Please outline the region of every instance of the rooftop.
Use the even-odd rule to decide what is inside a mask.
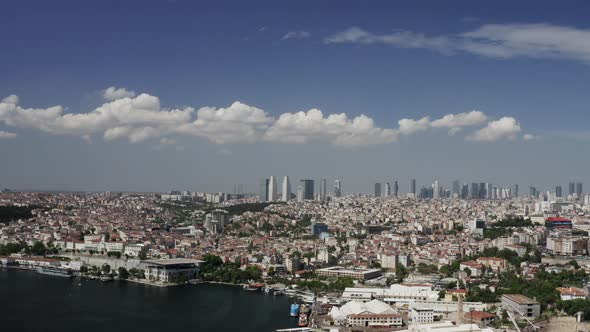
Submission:
[[[165,259],[151,260],[143,261],[143,263],[156,265],[167,266],[185,264],[193,264],[197,265],[203,261],[193,259],[177,258],[175,259]]]

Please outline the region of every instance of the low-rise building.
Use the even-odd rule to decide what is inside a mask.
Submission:
[[[586,298],[586,294],[585,290],[580,288],[574,287],[558,287],[557,290],[560,294],[560,298],[562,301],[580,299],[584,299]]]
[[[513,312],[516,312],[525,317],[536,317],[540,315],[541,311],[540,303],[523,295],[519,294],[503,294],[501,300],[502,306],[505,310],[509,310]]]
[[[353,268],[347,268],[336,266],[330,267],[316,270],[316,274],[320,276],[333,277],[349,277],[358,280],[367,280],[376,278],[382,275],[381,270],[377,269]]]

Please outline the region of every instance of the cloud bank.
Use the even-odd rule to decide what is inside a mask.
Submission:
[[[175,145],[177,136],[190,136],[201,137],[217,144],[268,142],[291,144],[303,144],[313,142],[326,142],[335,146],[350,148],[393,143],[401,137],[434,130],[447,130],[449,135],[454,135],[466,128],[475,128],[474,132],[464,138],[477,142],[488,142],[520,138],[521,126],[512,116],[489,121],[487,115],[477,110],[462,113],[448,114],[433,121],[429,115],[418,119],[399,119],[397,127],[379,127],[372,118],[363,114],[351,117],[344,113],[325,114],[319,109],[281,114],[276,119],[262,109],[237,101],[226,107],[202,107],[198,109],[192,107],[172,108],[162,107],[158,97],[143,93],[138,95],[123,88],[104,89],[105,99],[115,98],[86,113],[66,113],[63,106],[54,106],[46,108],[27,108],[20,106],[20,99],[15,95],[10,95],[0,101],[0,124],[10,127],[34,129],[54,135],[68,135],[77,136],[90,143],[96,135],[107,141],[126,139],[132,144],[152,139],[158,141],[160,146]],[[0,130],[0,138],[15,138],[16,134]],[[536,137],[531,134],[524,134],[522,140],[531,140]]]
[[[324,39],[325,44],[355,43],[360,44],[383,44],[402,48],[429,49],[445,54],[452,54],[460,52],[469,53],[487,57],[498,58],[528,57],[535,58],[569,59],[586,63],[590,63],[590,29],[579,29],[572,27],[555,25],[544,23],[537,24],[485,24],[474,30],[461,33],[435,36],[428,36],[424,34],[406,30],[383,34],[376,34],[358,27],[352,27],[336,33]]]

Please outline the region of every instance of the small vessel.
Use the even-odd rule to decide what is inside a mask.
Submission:
[[[283,295],[284,295],[284,292],[281,290],[275,290],[273,293],[274,296]]]
[[[299,315],[298,326],[301,327],[306,327],[308,324],[308,317],[306,313],[300,313]]]
[[[299,304],[295,303],[293,304],[291,304],[290,311],[290,316],[295,317],[297,317],[299,313]]]
[[[300,313],[308,314],[310,311],[310,306],[306,304],[302,304],[300,307]]]
[[[69,278],[73,278],[74,276],[71,270],[67,269],[68,270],[55,267],[39,267],[36,269],[37,273],[47,275],[63,277]]]
[[[243,288],[244,290],[251,291],[258,291],[259,289],[259,288],[249,285],[244,285]]]

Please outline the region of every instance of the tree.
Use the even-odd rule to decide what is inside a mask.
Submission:
[[[88,271],[88,267],[84,265],[83,264],[80,268],[80,272],[83,273],[87,273]]]
[[[128,279],[129,275],[129,273],[125,267],[120,267],[119,266],[118,271],[119,278],[124,280]]]
[[[468,275],[466,276],[471,276],[472,272],[468,267],[465,267],[463,271]]]
[[[46,253],[46,249],[45,245],[41,242],[40,241],[36,241],[31,248],[30,251],[32,254],[40,256],[44,256]]]
[[[401,284],[402,283],[404,278],[407,277],[408,273],[407,269],[400,263],[397,263],[396,265],[396,269],[395,273],[396,277],[396,282]]]
[[[110,265],[105,263],[105,264],[102,265],[102,270],[104,274],[108,274],[111,270],[111,269]]]

